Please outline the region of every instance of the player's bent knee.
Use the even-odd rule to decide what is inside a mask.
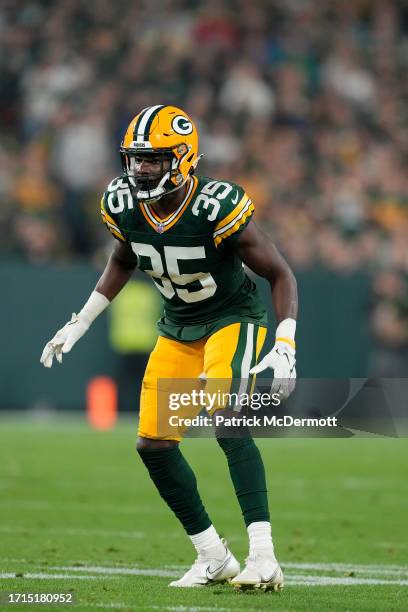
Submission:
[[[136,447],[137,451],[150,450],[158,450],[171,448],[179,444],[176,440],[158,440],[141,437],[138,437]]]

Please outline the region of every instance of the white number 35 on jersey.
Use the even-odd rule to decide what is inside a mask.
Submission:
[[[140,243],[132,242],[132,248],[135,254],[139,257],[146,257],[150,259],[151,265],[151,269],[143,269],[147,274],[151,276],[154,283],[165,298],[170,299],[176,295],[182,300],[187,303],[192,303],[204,300],[213,296],[216,292],[217,286],[213,277],[207,272],[201,272],[186,274],[180,273],[178,260],[194,260],[205,259],[205,246],[187,247],[164,246],[164,253],[165,261],[168,273],[168,278],[164,274],[164,268],[161,256],[157,249],[153,245]],[[174,287],[173,283],[180,286],[187,285],[197,280],[203,288],[195,290],[186,288]]]

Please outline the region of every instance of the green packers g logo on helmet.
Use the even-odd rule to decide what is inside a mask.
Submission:
[[[177,115],[172,121],[172,127],[175,132],[179,134],[184,135],[192,133],[193,129],[193,125],[189,119],[181,115]]]

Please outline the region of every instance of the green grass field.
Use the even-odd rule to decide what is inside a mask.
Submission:
[[[227,585],[196,589],[171,589],[166,585],[174,576],[179,577],[194,558],[193,548],[182,530],[158,496],[134,450],[136,422],[122,422],[113,432],[94,432],[78,419],[42,423],[1,417],[0,422],[0,591],[73,593],[76,609],[203,611],[298,610],[313,611],[408,610],[407,471],[408,439],[289,439],[259,440],[268,474],[275,546],[285,572],[286,586],[282,593],[237,593]],[[186,439],[183,448],[197,474],[203,499],[216,526],[242,561],[247,552],[246,534],[227,473],[225,459],[213,440]],[[0,609],[26,609],[33,606],[4,606]]]

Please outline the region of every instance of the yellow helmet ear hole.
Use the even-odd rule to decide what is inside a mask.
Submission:
[[[184,144],[180,144],[177,149],[177,153],[181,156],[187,152],[187,146]]]

